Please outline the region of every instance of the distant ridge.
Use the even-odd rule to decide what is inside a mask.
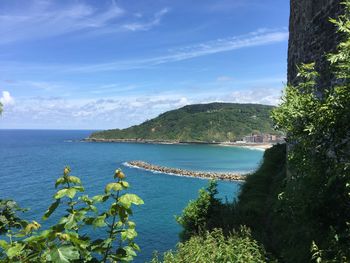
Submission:
[[[257,104],[219,103],[211,103],[207,104],[200,104],[188,105],[178,109],[165,112],[157,117],[140,124],[124,129],[115,129],[96,132],[90,135],[87,140],[98,141],[141,141],[174,142],[223,142],[239,140],[246,135],[253,133],[275,133],[270,115],[273,106]]]

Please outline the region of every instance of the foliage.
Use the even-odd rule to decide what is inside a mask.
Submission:
[[[304,249],[312,247],[313,258],[319,262],[348,262],[350,257],[350,144],[350,35],[350,1],[345,1],[345,14],[340,16],[337,20],[332,20],[337,26],[339,31],[344,39],[339,45],[336,53],[327,55],[331,66],[331,72],[336,78],[333,85],[327,88],[320,94],[317,89],[317,80],[318,74],[314,69],[314,64],[301,65],[299,73],[299,82],[295,87],[287,85],[281,106],[273,111],[273,117],[277,128],[287,133],[291,145],[288,154],[290,175],[287,182],[285,190],[281,195],[284,205],[283,212],[289,216],[292,226],[301,228],[303,233],[293,235],[289,238],[289,242],[297,242],[302,236],[305,243]],[[305,254],[305,259],[309,255]]]
[[[256,132],[269,133],[277,133],[273,129],[273,125],[269,116],[273,107],[264,105],[252,104],[216,103],[206,104],[190,105],[179,109],[166,112],[155,118],[138,125],[122,130],[116,129],[93,133],[89,138],[98,139],[132,139],[155,140],[176,141],[195,142],[232,141],[242,139],[243,136]]]
[[[16,202],[12,200],[6,200],[0,199],[0,235],[2,235],[6,233],[12,228],[21,228],[26,226],[26,221],[20,219],[16,213],[17,212],[23,212],[27,210],[20,208]]]
[[[294,229],[290,232],[288,231],[290,222],[287,218],[283,218],[281,214],[281,209],[282,205],[278,195],[284,190],[286,177],[286,144],[278,144],[265,151],[262,164],[254,173],[247,175],[246,182],[242,185],[237,204],[235,205],[234,220],[235,227],[243,224],[252,229],[253,234],[256,239],[264,244],[265,248],[270,252],[279,255],[278,251],[280,251],[282,246],[286,246],[284,240],[296,232]],[[298,247],[298,244],[293,244],[293,247]]]
[[[1,115],[3,110],[3,106],[1,102],[0,103],[0,115]]]
[[[238,198],[238,202],[223,202],[215,197],[217,193],[216,183],[211,181],[207,189],[200,189],[198,198],[190,202],[184,210],[182,215],[176,219],[182,225],[183,229],[181,236],[182,240],[187,240],[198,235],[205,235],[206,231],[212,231],[219,228],[228,238],[233,229],[238,229],[243,225],[245,225],[253,230],[254,238],[263,243],[269,251],[269,258],[272,258],[271,252],[274,252],[284,246],[283,240],[288,233],[286,231],[286,226],[289,222],[282,218],[279,212],[281,204],[278,198],[278,194],[282,191],[286,177],[286,144],[279,144],[265,151],[262,164],[257,171],[251,174],[247,175],[246,182],[242,185],[240,194]]]
[[[192,236],[204,233],[206,231],[210,231],[215,228],[219,228],[226,232],[233,230],[231,221],[233,210],[233,205],[228,203],[222,203],[219,199],[215,197],[218,192],[217,189],[217,184],[215,180],[211,180],[208,185],[207,189],[200,189],[198,198],[195,200],[191,200],[188,205],[184,209],[182,215],[176,217],[177,222],[184,228],[180,234],[181,240],[187,240]]]
[[[251,237],[250,231],[246,228],[242,227],[239,232],[235,232],[226,237],[223,234],[221,230],[215,229],[211,232],[205,232],[205,235],[194,236],[189,240],[184,243],[178,243],[176,252],[170,251],[164,253],[163,260],[158,259],[160,258],[156,254],[150,263],[158,263],[162,262],[167,263],[187,262],[200,263],[224,263],[228,262],[237,263],[258,263],[267,261],[264,249]]]
[[[41,226],[37,221],[25,222],[15,215],[14,210],[18,210],[17,206],[11,201],[7,201],[2,211],[8,211],[7,206],[10,212],[5,213],[6,220],[10,221],[1,229],[6,231],[7,238],[0,241],[0,262],[53,262],[57,263],[76,262],[121,262],[131,261],[139,249],[134,239],[137,235],[135,228],[135,223],[129,220],[129,216],[132,215],[131,205],[140,205],[144,202],[136,195],[128,193],[123,193],[129,186],[122,171],[116,170],[114,177],[115,181],[108,184],[105,188],[104,194],[98,195],[91,198],[83,194],[84,188],[79,178],[71,175],[70,167],[65,167],[62,177],[56,180],[55,186],[58,190],[53,197],[53,202],[43,216],[44,220],[48,219],[58,207],[64,206],[66,213],[56,224],[45,230],[40,230]],[[89,228],[98,228],[105,229],[107,235],[102,239],[97,239],[87,234]],[[99,213],[99,208],[103,202],[105,207],[109,204],[108,209]]]

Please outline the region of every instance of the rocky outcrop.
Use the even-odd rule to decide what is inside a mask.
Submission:
[[[150,171],[176,175],[181,176],[193,177],[198,178],[211,179],[231,181],[237,181],[241,182],[244,181],[246,176],[244,175],[233,173],[229,173],[209,172],[193,171],[175,168],[164,167],[164,166],[153,165],[146,162],[140,161],[131,161],[126,163],[128,165],[127,166],[131,167],[138,168]]]

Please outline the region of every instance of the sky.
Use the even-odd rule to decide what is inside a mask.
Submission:
[[[0,129],[98,129],[125,128],[155,117],[163,112],[190,104],[214,102],[256,103],[277,105],[286,81],[288,37],[289,1],[285,0],[102,0],[12,0],[0,2],[0,101],[4,106],[4,112],[0,119]]]

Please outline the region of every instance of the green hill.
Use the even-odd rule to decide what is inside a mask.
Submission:
[[[188,142],[218,142],[240,140],[244,136],[253,132],[274,133],[272,122],[270,118],[270,113],[273,107],[271,106],[256,104],[216,103],[204,104],[189,105],[184,107],[166,112],[153,119],[146,121],[142,124],[129,127],[125,129],[115,129],[97,132],[92,134],[89,138],[91,140],[106,140],[110,139],[131,140],[150,140],[165,141]]]

